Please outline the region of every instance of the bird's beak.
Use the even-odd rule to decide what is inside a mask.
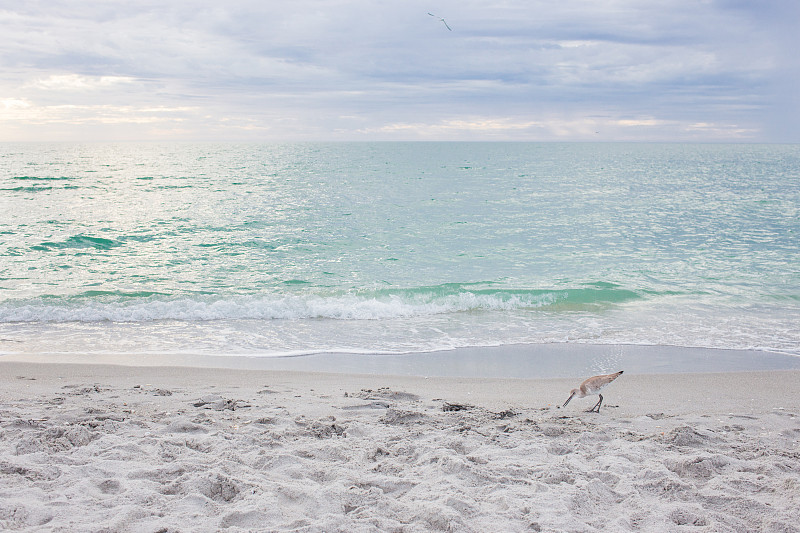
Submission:
[[[575,395],[574,393],[569,396],[569,397],[562,406],[562,408],[566,406],[571,400]]]

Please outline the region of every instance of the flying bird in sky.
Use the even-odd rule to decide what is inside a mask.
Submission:
[[[442,22],[448,30],[452,31],[452,29],[447,23],[444,18],[440,17],[429,12],[428,11],[428,15],[432,16],[432,17],[436,18]]]

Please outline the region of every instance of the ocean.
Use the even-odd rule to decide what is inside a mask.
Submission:
[[[0,144],[0,354],[240,355],[259,357],[335,353],[358,354],[416,354],[465,347],[552,344],[687,346],[800,354],[800,145],[593,143],[418,143],[160,144],[155,143],[89,144]]]

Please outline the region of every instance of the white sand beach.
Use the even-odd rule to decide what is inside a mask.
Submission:
[[[197,531],[549,531],[800,531],[800,371],[663,374],[626,373],[604,391],[605,402],[599,414],[585,412],[597,398],[574,399],[565,409],[559,407],[580,380],[443,378],[176,367],[149,367],[0,361],[0,529],[9,531],[180,532]]]

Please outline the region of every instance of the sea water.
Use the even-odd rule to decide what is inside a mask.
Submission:
[[[0,144],[0,353],[283,355],[335,352],[391,354],[516,344],[567,343],[663,345],[777,351],[800,356],[800,145],[769,145],[488,143],[420,143],[170,144]]]

